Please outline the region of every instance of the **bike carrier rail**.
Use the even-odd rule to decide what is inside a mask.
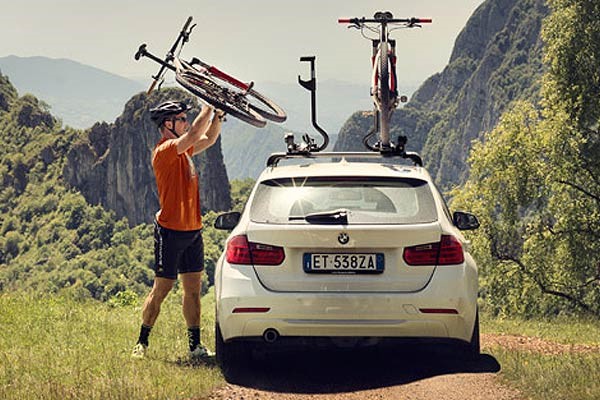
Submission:
[[[319,152],[315,153],[308,152],[304,153],[275,153],[271,154],[267,161],[267,167],[276,167],[281,160],[294,159],[306,159],[329,158],[350,158],[373,159],[383,159],[395,157],[398,157],[412,160],[415,166],[423,166],[422,160],[419,154],[415,152],[389,153],[384,154],[373,152]]]

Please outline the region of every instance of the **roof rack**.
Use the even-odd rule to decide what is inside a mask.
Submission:
[[[281,159],[305,159],[328,158],[352,158],[375,159],[386,159],[398,157],[412,160],[415,166],[423,166],[422,160],[418,153],[414,152],[392,153],[364,152],[305,152],[303,153],[296,152],[292,153],[272,153],[267,161],[267,167],[276,167]]]

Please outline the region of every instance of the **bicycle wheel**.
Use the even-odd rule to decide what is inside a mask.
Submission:
[[[268,98],[252,89],[251,88],[246,96],[249,101],[249,107],[253,109],[263,117],[269,120],[276,122],[284,122],[287,118],[285,111],[279,106]]]
[[[215,107],[237,118],[254,126],[263,128],[266,124],[266,121],[258,112],[251,108],[248,102],[240,92],[221,86],[205,74],[190,67],[185,66],[176,72],[176,80],[181,86],[195,95],[203,99]]]
[[[384,108],[389,108],[390,97],[389,78],[388,58],[387,43],[383,42],[380,44],[379,55],[379,84],[381,107]]]
[[[378,59],[379,76],[378,81],[380,105],[380,138],[382,146],[389,146],[389,122],[391,115],[389,76],[388,51],[386,42],[381,42],[379,50]]]

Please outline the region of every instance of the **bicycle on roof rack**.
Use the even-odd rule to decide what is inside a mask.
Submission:
[[[372,19],[364,18],[339,18],[337,23],[350,24],[348,28],[360,29],[362,37],[372,41],[372,60],[373,70],[371,84],[371,93],[375,108],[375,120],[374,129],[365,136],[363,140],[364,145],[370,150],[379,152],[383,154],[390,153],[403,153],[407,138],[401,135],[394,144],[390,139],[390,122],[393,112],[400,102],[407,102],[406,96],[398,96],[396,65],[396,41],[389,38],[389,33],[398,29],[420,27],[422,23],[431,23],[432,19],[417,18],[395,19],[390,11],[380,11],[375,13]],[[369,143],[370,138],[378,131],[380,139],[374,144]],[[372,38],[364,34],[365,29],[378,34],[378,38]],[[393,24],[397,27],[390,28]]]
[[[187,20],[174,43],[164,59],[159,58],[148,51],[146,44],[141,44],[134,56],[135,60],[147,57],[161,65],[157,74],[152,77],[153,81],[148,91],[149,95],[158,84],[158,89],[162,85],[167,69],[174,71],[177,83],[188,91],[204,100],[215,107],[245,122],[257,127],[265,127],[267,120],[283,123],[286,119],[286,115],[283,109],[275,103],[255,90],[253,82],[245,83],[211,65],[206,63],[195,57],[188,61],[183,60],[180,56],[183,46],[189,39],[191,33],[196,24],[191,25],[192,17],[190,16]]]
[[[326,131],[319,126],[317,122],[316,109],[316,82],[315,63],[316,57],[312,56],[305,56],[300,58],[300,62],[310,62],[311,74],[311,79],[305,81],[298,75],[298,83],[303,87],[311,92],[311,118],[313,126],[319,133],[324,141],[318,146],[314,139],[307,134],[302,136],[303,142],[297,144],[294,140],[294,136],[291,132],[285,135],[286,153],[272,153],[267,162],[267,167],[276,167],[281,160],[288,159],[319,159],[323,158],[342,159],[352,158],[365,159],[372,159],[384,157],[400,157],[405,159],[409,159],[417,166],[423,166],[422,159],[418,153],[405,151],[406,137],[401,136],[393,147],[393,151],[382,151],[376,148],[369,148],[370,152],[322,152],[327,146],[329,142],[329,137]]]

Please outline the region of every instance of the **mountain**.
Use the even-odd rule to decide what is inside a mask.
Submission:
[[[256,179],[266,165],[266,160],[271,153],[285,151],[284,135],[286,131],[281,127],[277,125],[269,123],[265,128],[255,128],[233,118],[229,117],[223,125],[221,139],[224,160],[227,167],[228,175],[230,179],[238,179],[250,177]]]
[[[132,225],[151,222],[152,216],[159,208],[154,176],[151,164],[151,152],[159,138],[159,134],[155,125],[150,121],[149,110],[152,106],[173,98],[181,99],[189,104],[195,104],[198,111],[198,102],[194,97],[177,88],[166,88],[147,96],[144,92],[135,96],[125,104],[123,114],[118,117],[114,123],[97,123],[84,133],[81,139],[75,143],[67,155],[67,162],[63,171],[65,179],[69,185],[79,190],[91,204],[100,204],[116,213],[118,217],[126,216]],[[202,209],[219,211],[228,210],[231,206],[228,177],[221,152],[221,140],[200,155],[200,162],[195,160],[200,176]],[[189,112],[191,118],[195,117],[193,112]]]
[[[404,108],[395,111],[391,124],[391,138],[405,134],[408,138],[408,150],[419,151],[427,168],[441,186],[447,188],[465,181],[468,174],[466,162],[472,140],[482,138],[484,132],[489,131],[496,125],[501,114],[511,102],[518,99],[536,96],[542,69],[542,42],[540,38],[541,21],[548,12],[544,0],[487,0],[479,6],[457,38],[449,63],[442,72],[432,76],[424,82]],[[372,117],[369,112],[355,112],[347,121],[342,128],[335,150],[363,150],[362,138],[372,127]]]
[[[9,56],[0,58],[0,72],[9,77],[11,82],[20,93],[30,93],[50,105],[53,114],[62,119],[64,123],[76,128],[87,128],[100,121],[112,122],[123,110],[123,106],[128,99],[145,88],[139,83],[102,70],[66,59],[54,59],[43,57],[25,57]]]

